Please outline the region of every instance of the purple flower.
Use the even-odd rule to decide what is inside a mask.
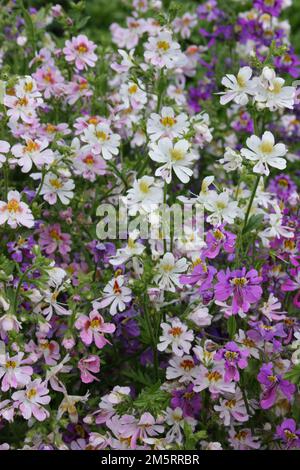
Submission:
[[[294,419],[285,419],[282,423],[281,425],[277,426],[276,431],[275,437],[282,439],[283,441],[286,445],[286,450],[290,449],[291,448],[300,448],[300,429],[296,429],[296,423]]]
[[[54,254],[58,250],[61,255],[64,256],[71,250],[71,236],[66,233],[62,233],[61,229],[60,224],[56,223],[47,227],[43,227],[40,233],[39,243],[41,247],[45,252],[45,253],[49,255]]]
[[[275,193],[279,200],[288,201],[291,195],[296,192],[297,188],[296,184],[295,184],[289,176],[284,174],[281,174],[271,179],[268,187],[268,191]]]
[[[206,236],[206,240],[207,248],[204,250],[203,255],[208,258],[212,259],[218,256],[219,253],[222,247],[226,253],[233,253],[236,239],[236,235],[228,231],[224,230],[224,226],[221,226],[215,229],[208,232]]]
[[[28,237],[27,239],[23,238],[20,236],[17,241],[7,243],[7,247],[8,251],[11,255],[11,258],[18,263],[22,262],[24,258],[31,259],[35,256],[34,255],[31,251],[34,245],[34,241],[33,237]]]
[[[239,381],[240,377],[239,373],[238,368],[243,369],[247,367],[248,363],[247,359],[250,353],[245,349],[240,350],[235,342],[231,341],[226,344],[225,347],[220,349],[215,355],[216,360],[225,360],[225,377],[224,375],[225,382]]]
[[[256,303],[262,296],[262,289],[259,285],[262,279],[254,268],[247,272],[245,267],[240,270],[235,270],[231,272],[229,268],[227,268],[226,272],[222,270],[217,275],[218,281],[215,287],[215,296],[216,300],[223,301],[227,300],[230,297],[232,297],[232,313],[237,314],[241,308],[245,312],[247,313],[252,303]]]
[[[214,267],[206,265],[206,263],[199,259],[195,261],[193,270],[191,274],[183,275],[180,276],[180,284],[187,284],[195,286],[199,286],[199,292],[202,293],[212,288],[212,284],[213,278],[216,272],[216,270]]]
[[[255,0],[254,3],[254,7],[264,13],[268,13],[272,16],[274,16],[278,17],[280,14],[282,9],[283,1],[281,0]]]
[[[95,263],[99,263],[102,259],[106,265],[109,261],[110,257],[115,255],[116,251],[115,245],[114,244],[109,242],[105,243],[100,242],[97,240],[93,240],[86,245],[88,249],[93,256]]]
[[[290,401],[292,397],[296,390],[296,386],[288,381],[289,380],[282,379],[281,375],[278,375],[273,372],[273,365],[271,362],[262,366],[259,373],[257,377],[258,381],[264,386],[263,393],[260,402],[261,407],[264,409],[268,409],[272,407],[276,400],[276,394],[278,390]]]
[[[193,384],[189,384],[187,388],[184,389],[172,390],[171,406],[174,410],[178,407],[182,409],[184,417],[189,416],[195,418],[198,414],[201,408],[201,398],[199,394],[193,391]]]

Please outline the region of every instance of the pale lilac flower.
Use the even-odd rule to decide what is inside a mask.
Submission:
[[[31,382],[27,385],[25,390],[17,391],[12,394],[12,399],[17,402],[22,415],[24,419],[28,420],[33,416],[39,421],[43,421],[50,416],[49,412],[45,409],[43,405],[48,405],[51,399],[49,395],[48,396],[49,391],[44,383],[43,383],[41,378],[38,378]]]
[[[0,201],[0,226],[7,222],[10,227],[15,228],[21,225],[30,228],[34,226],[34,220],[33,215],[27,204],[21,202],[21,194],[17,191],[8,191],[8,201],[6,202]]]

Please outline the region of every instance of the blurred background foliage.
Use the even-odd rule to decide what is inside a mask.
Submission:
[[[123,23],[126,17],[131,11],[131,0],[85,0],[85,14],[90,17],[86,27],[84,29],[89,35],[91,39],[98,40],[108,41],[109,37],[109,26],[114,22]],[[285,10],[282,19],[288,19],[291,25],[292,29],[291,41],[294,46],[296,51],[300,54],[300,0],[292,0],[292,6]],[[173,2],[173,0],[163,0],[164,5],[167,7],[172,3],[176,3],[179,6],[185,11],[189,9],[189,5],[194,8],[198,5],[205,3],[205,0],[177,0]],[[24,3],[27,6],[38,7],[46,7],[50,2],[35,0],[25,0]],[[229,0],[232,6],[243,5],[243,9],[246,7],[250,9],[253,3],[252,1],[236,0]],[[53,4],[60,3],[67,13],[72,3],[78,4],[79,2],[67,0],[54,0]],[[223,2],[228,10],[228,0],[219,0],[220,8]]]

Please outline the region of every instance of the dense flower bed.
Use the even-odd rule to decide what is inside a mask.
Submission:
[[[110,27],[101,31],[101,25],[85,16],[83,3],[32,8],[19,1],[1,2],[0,91],[0,169],[1,175],[0,198],[0,449],[149,449],[196,449],[207,450],[296,449],[300,447],[300,320],[300,284],[299,163],[300,109],[297,86],[300,73],[300,61],[290,41],[290,0],[178,2],[151,0],[117,1]],[[175,224],[176,211],[192,216]]]

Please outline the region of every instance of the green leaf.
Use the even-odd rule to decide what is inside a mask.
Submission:
[[[293,369],[286,373],[284,378],[295,384],[300,384],[300,363],[293,368]]]
[[[233,316],[230,316],[227,322],[227,330],[229,335],[231,339],[233,338],[237,330],[237,326],[235,316],[231,315]]]
[[[243,231],[243,234],[256,230],[261,226],[264,217],[263,214],[255,214],[257,215],[252,215],[249,219],[247,224]]]

